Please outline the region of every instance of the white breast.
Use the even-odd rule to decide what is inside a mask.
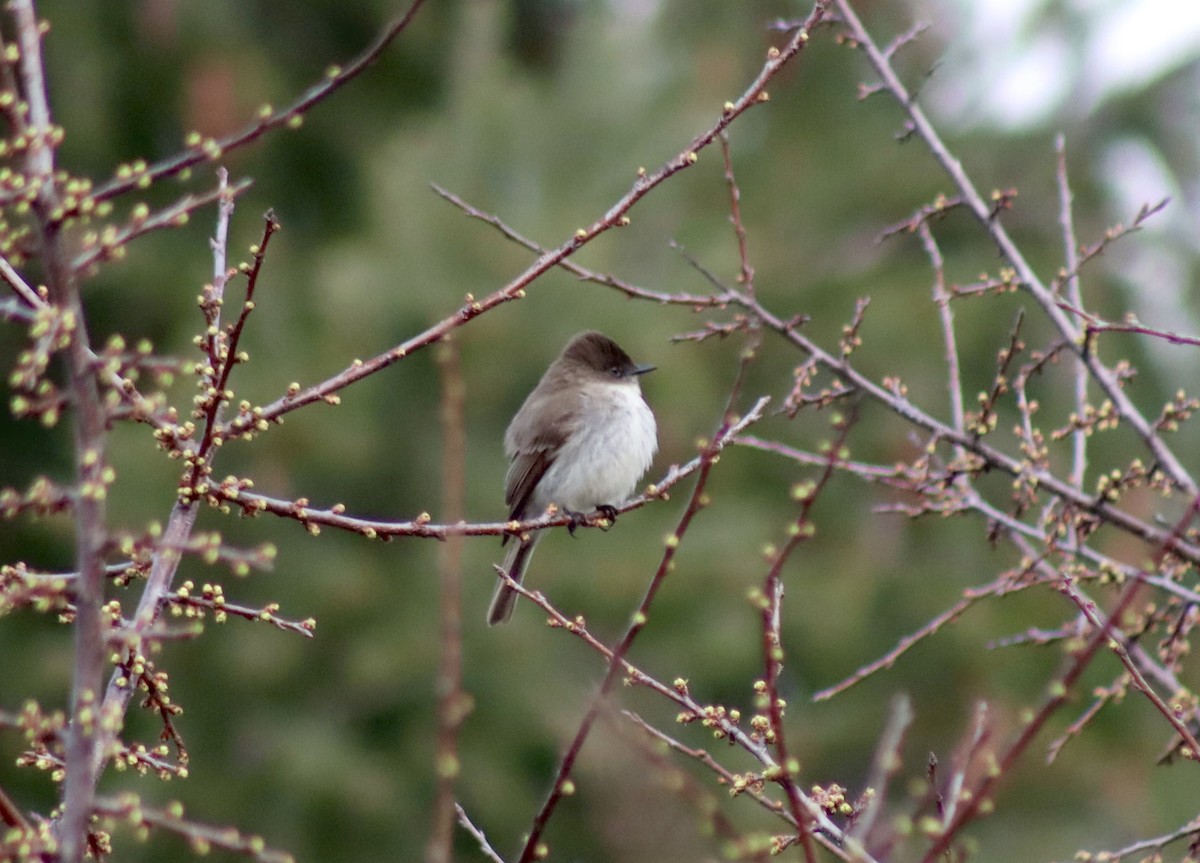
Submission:
[[[560,450],[553,464],[538,484],[535,509],[541,511],[551,502],[572,512],[588,512],[601,505],[619,505],[629,498],[640,479],[649,467],[657,449],[656,421],[642,396],[636,380],[617,383],[604,383],[590,386],[581,394],[582,408],[576,430]]]

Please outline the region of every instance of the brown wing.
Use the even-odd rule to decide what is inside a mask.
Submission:
[[[512,461],[507,475],[506,498],[511,520],[522,520],[526,514],[525,510],[538,483],[553,461],[553,454],[547,450],[518,454]]]
[[[561,398],[547,399],[535,392],[516,414],[506,434],[506,449],[511,459],[506,481],[505,501],[509,508],[510,519],[519,520],[535,514],[526,511],[536,487],[557,456],[564,442],[574,430],[578,412],[578,401],[567,402]]]

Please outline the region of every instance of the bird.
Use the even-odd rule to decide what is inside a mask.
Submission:
[[[587,511],[599,510],[613,520],[617,506],[627,500],[651,464],[658,447],[656,418],[642,395],[639,378],[656,367],[636,364],[613,340],[598,332],[586,331],[572,337],[515,414],[505,433],[505,452],[510,461],[506,477],[505,500],[511,521],[520,521],[543,514],[552,503],[572,516],[571,533]],[[521,583],[541,530],[517,536],[505,535],[502,546],[512,540],[502,568],[514,582]],[[510,620],[519,593],[503,580],[499,581],[486,617],[490,626]]]

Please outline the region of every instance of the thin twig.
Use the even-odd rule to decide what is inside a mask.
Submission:
[[[835,0],[838,10],[884,85],[907,115],[912,127],[953,182],[966,205],[1019,277],[1021,287],[1033,297],[1046,317],[1086,365],[1092,378],[1116,407],[1121,418],[1131,426],[1167,474],[1192,498],[1200,492],[1200,487],[1152,425],[1138,409],[1121,386],[1119,378],[1080,337],[1081,333],[1059,306],[1059,297],[1044,284],[1005,229],[994,208],[985,202],[961,164],[951,153],[912,95],[896,75],[887,56],[878,47],[858,17],[850,0]]]
[[[976,703],[970,732],[963,738],[956,756],[949,782],[945,791],[941,796],[943,803],[941,818],[943,826],[950,825],[962,800],[967,775],[982,747],[990,734],[989,715],[990,711],[986,702],[980,701]]]
[[[688,772],[674,766],[668,757],[652,744],[657,740],[683,751],[688,749],[651,726],[638,716],[626,710],[619,711],[644,733],[638,733],[626,723],[617,723],[615,711],[609,710],[604,714],[615,731],[639,749],[641,757],[663,774],[663,785],[693,806],[703,820],[703,829],[721,840],[727,857],[763,863],[770,863],[771,850],[745,836],[721,810],[717,800]],[[697,753],[706,756],[702,749]]]
[[[569,239],[543,254],[506,285],[481,299],[468,295],[460,307],[441,321],[390,349],[367,360],[356,359],[344,370],[317,384],[288,393],[263,407],[253,419],[236,418],[220,431],[226,437],[240,433],[260,421],[268,423],[297,408],[327,399],[338,391],[439,341],[455,329],[503,304],[524,298],[526,288],[548,271],[557,267],[601,234],[630,223],[628,214],[639,201],[667,180],[695,164],[701,155],[730,124],[753,106],[769,101],[766,86],[807,44],[810,30],[825,18],[827,0],[817,0],[804,26],[796,30],[783,47],[770,49],[760,73],[737,99],[725,104],[719,118],[709,127],[694,137],[681,151],[652,173],[640,168],[630,189],[599,218],[587,226],[578,228]]]
[[[755,291],[754,279],[755,271],[749,260],[747,245],[747,235],[741,213],[741,191],[735,176],[729,139],[726,132],[722,132],[719,139],[723,159],[724,171],[729,197],[730,221],[733,227],[737,245],[740,268],[738,283],[749,294],[753,295]]]
[[[1193,837],[1193,841],[1200,836],[1200,817],[1197,817],[1172,832],[1156,837],[1135,842],[1116,850],[1108,852],[1095,852],[1089,856],[1094,860],[1104,860],[1110,863],[1117,863],[1126,857],[1145,852],[1160,850],[1173,843],[1185,838]],[[1143,859],[1156,860],[1157,856]]]
[[[182,806],[178,804],[161,810],[144,806],[135,794],[126,793],[115,797],[104,797],[97,800],[97,811],[100,815],[140,827],[152,827],[173,832],[187,840],[199,856],[214,847],[249,856],[261,863],[294,863],[292,854],[267,847],[261,837],[246,835],[232,828],[207,825],[188,820],[181,815]]]
[[[1172,344],[1200,347],[1200,337],[1184,335],[1173,331],[1152,328],[1142,323],[1130,312],[1122,323],[1116,323],[1103,320],[1075,305],[1064,301],[1059,301],[1059,307],[1081,319],[1084,323],[1087,332],[1093,334],[1109,332],[1142,335],[1162,340]]]
[[[899,639],[895,647],[879,658],[862,666],[843,680],[812,695],[812,701],[821,701],[828,700],[860,683],[877,672],[890,668],[909,650],[917,644],[935,634],[948,624],[954,622],[977,601],[992,592],[985,589],[973,592],[972,596],[961,599],[952,606],[938,614],[914,632]],[[988,585],[996,591],[1001,589],[1003,578]]]
[[[6,258],[0,254],[0,275],[9,286],[32,308],[38,308],[44,305],[45,301],[21,276]]]
[[[718,776],[720,781],[730,787],[731,791],[737,788],[737,777],[713,757],[708,750],[698,747],[689,747],[665,732],[649,723],[639,715],[629,710],[622,710],[621,713],[650,736],[660,741],[672,749],[700,763]],[[747,794],[769,812],[783,819],[793,828],[798,828],[791,813],[783,802],[772,798],[756,785],[747,785],[743,793]]]
[[[135,239],[158,230],[177,227],[185,223],[189,214],[223,198],[240,195],[252,186],[252,180],[243,179],[229,187],[223,179],[218,188],[204,193],[185,195],[173,204],[153,213],[135,216],[125,227],[99,236],[92,243],[84,242],[85,250],[74,258],[73,265],[78,272],[87,273],[94,267],[111,259]],[[225,171],[222,167],[218,173]]]
[[[1065,136],[1060,133],[1056,138],[1057,169],[1056,173],[1060,206],[1059,217],[1063,240],[1066,270],[1069,275],[1065,285],[1067,298],[1076,308],[1083,308],[1082,292],[1078,270],[1079,266],[1078,245],[1075,232],[1072,205],[1073,198],[1068,178],[1066,153]],[[1087,467],[1087,435],[1085,429],[1076,429],[1072,435],[1072,466],[1069,478],[1073,484],[1082,489]],[[1083,361],[1076,361],[1074,384],[1075,412],[1083,417],[1087,405],[1088,371]]]
[[[778,761],[784,767],[778,780],[786,795],[806,860],[815,863],[816,851],[798,785],[799,760],[791,755],[783,722],[783,702],[778,690],[778,681],[783,665],[784,654],[781,631],[782,600],[784,593],[782,569],[798,548],[815,534],[811,513],[818,498],[836,472],[836,465],[842,455],[854,417],[850,415],[835,419],[836,437],[830,444],[822,472],[817,478],[797,485],[792,493],[799,504],[799,512],[788,528],[788,539],[779,550],[772,554],[760,597],[761,609],[764,677],[763,682],[766,708]]]
[[[698,309],[708,307],[722,307],[722,301],[719,295],[708,295],[661,292],[638,286],[609,274],[601,274],[585,268],[570,258],[558,262],[558,267],[584,280],[616,289],[630,297],[644,299],[663,304],[674,304],[688,306]],[[548,254],[548,250],[534,241],[524,236],[495,215],[476,208],[457,195],[435,183],[430,185],[435,193],[459,209],[468,216],[492,226],[506,238],[540,256]]]
[[[889,781],[899,770],[902,764],[901,752],[905,738],[914,718],[911,700],[907,695],[900,694],[892,699],[887,724],[876,747],[871,770],[866,786],[874,791],[873,796],[858,817],[848,834],[847,841],[854,841],[868,846],[872,829],[885,807]]]
[[[296,126],[306,113],[363,72],[408,28],[424,0],[415,0],[401,17],[389,23],[372,44],[347,65],[330,67],[324,80],[312,86],[285,108],[273,111],[268,108],[265,115],[234,133],[219,139],[196,140],[188,149],[153,165],[136,164],[133,170],[128,169],[96,188],[91,197],[97,202],[108,200],[162,179],[174,176],[201,163],[218,160],[231,151],[256,141],[271,130]]]
[[[958,349],[954,325],[954,317],[951,305],[951,294],[946,290],[945,273],[945,263],[939,247],[927,221],[922,221],[918,228],[918,233],[934,270],[933,299],[937,307],[942,331],[945,358],[947,369],[951,422],[956,431],[965,432],[965,409]]]
[[[460,804],[456,803],[454,807],[458,822],[479,844],[480,849],[485,856],[494,863],[506,863],[491,846],[484,833],[471,822],[464,809]]]

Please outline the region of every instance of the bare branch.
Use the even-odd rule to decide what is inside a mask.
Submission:
[[[139,161],[121,171],[112,179],[96,188],[91,197],[94,202],[106,201],[162,179],[174,176],[204,162],[220,160],[225,154],[258,140],[270,131],[282,128],[296,128],[306,113],[369,68],[408,27],[425,0],[414,0],[405,14],[389,23],[371,45],[347,65],[329,67],[325,80],[312,86],[284,109],[272,110],[268,105],[258,119],[238,131],[220,139],[202,139],[198,134],[188,141],[189,149],[156,164],[148,166]]]
[[[986,203],[958,160],[952,155],[920,107],[892,69],[889,58],[879,49],[859,19],[849,0],[836,0],[837,8],[883,83],[908,116],[914,130],[952,180],[963,200],[1003,256],[1016,271],[1022,288],[1034,298],[1046,317],[1087,366],[1090,375],[1117,408],[1122,419],[1129,423],[1164,470],[1190,497],[1200,492],[1200,487],[1123,390],[1115,373],[1102,363],[1093,351],[1087,350],[1081,333],[1059,306],[1057,296],[1043,283],[998,219],[995,208]]]

